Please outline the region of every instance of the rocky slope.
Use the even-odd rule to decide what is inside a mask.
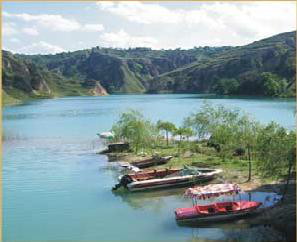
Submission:
[[[196,93],[215,92],[221,89],[228,92],[223,94],[265,95],[264,81],[271,76],[277,82],[285,79],[284,88],[284,92],[288,92],[289,96],[294,95],[295,89],[296,51],[295,42],[296,44],[296,32],[290,32],[271,37],[245,46],[237,47],[223,53],[219,53],[210,59],[197,61],[190,66],[172,71],[159,76],[150,81],[148,91],[151,92],[192,92]],[[269,73],[268,77],[262,74]]]
[[[290,32],[278,35],[240,47],[202,47],[185,50],[178,49],[174,50],[152,50],[148,48],[122,49],[116,49],[95,47],[91,49],[72,52],[66,52],[54,55],[21,55],[3,51],[3,81],[4,101],[8,102],[30,98],[36,98],[75,95],[105,95],[109,93],[161,93],[165,92],[174,93],[206,93],[260,95],[277,96],[294,96],[296,62],[295,58],[296,50],[295,46],[296,32]]]

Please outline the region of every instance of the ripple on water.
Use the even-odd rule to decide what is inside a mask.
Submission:
[[[3,241],[57,241],[61,240],[76,241],[135,241],[135,237],[139,241],[204,241],[208,240],[259,241],[275,241],[279,234],[270,228],[256,227],[233,228],[228,226],[207,228],[180,227],[175,223],[174,208],[190,206],[191,202],[182,196],[183,189],[132,194],[113,194],[111,188],[117,180],[120,170],[108,162],[105,156],[94,154],[104,146],[96,137],[96,133],[109,130],[120,113],[130,108],[141,110],[151,120],[165,119],[179,125],[188,114],[200,108],[205,98],[210,98],[213,103],[242,108],[264,124],[273,120],[288,128],[295,127],[295,102],[275,100],[214,98],[203,95],[143,95],[96,97],[75,97],[51,100],[41,100],[18,106],[5,108],[3,115],[3,218]],[[253,199],[263,199],[262,195],[254,193]],[[175,115],[178,109],[180,115]],[[274,115],[277,109],[278,115]]]

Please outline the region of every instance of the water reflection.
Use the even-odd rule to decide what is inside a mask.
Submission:
[[[121,198],[122,202],[126,203],[130,206],[135,209],[148,208],[155,210],[156,210],[162,207],[172,207],[172,205],[167,204],[169,200],[175,200],[175,203],[180,203],[185,204],[189,201],[182,196],[184,189],[182,188],[174,188],[166,190],[153,191],[143,192],[130,192],[127,190],[123,188],[122,188],[117,191],[113,191],[113,194]],[[172,210],[173,214],[174,210]]]
[[[197,95],[143,95],[113,96],[106,97],[75,97],[60,99],[32,101],[27,104],[4,108],[3,115],[3,206],[3,241],[58,241],[62,239],[69,241],[136,241],[162,241],[214,241],[231,239],[236,240],[238,233],[244,233],[248,239],[249,234],[256,234],[258,230],[238,224],[233,228],[223,225],[216,225],[212,227],[179,227],[175,221],[174,210],[179,207],[187,207],[192,205],[191,200],[183,198],[184,188],[148,192],[130,193],[126,191],[115,194],[111,190],[122,170],[109,162],[106,156],[95,154],[103,147],[95,133],[109,130],[120,113],[130,108],[135,108],[143,111],[145,116],[154,121],[160,119],[167,120],[179,125],[186,116],[200,106],[205,96],[199,99]],[[261,122],[275,121],[286,127],[295,125],[295,121],[291,114],[291,108],[296,106],[294,102],[285,102],[278,100],[230,100],[224,99],[211,99],[214,104],[221,103],[227,106],[238,107],[254,115]],[[253,194],[249,199],[257,199]],[[263,229],[264,233],[272,233]],[[179,115],[175,114],[179,109]],[[277,109],[278,115],[274,115]]]

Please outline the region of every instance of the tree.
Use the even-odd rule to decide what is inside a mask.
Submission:
[[[115,140],[122,140],[130,142],[136,153],[138,152],[139,148],[151,147],[153,140],[156,136],[156,130],[154,125],[148,120],[144,119],[143,115],[139,112],[135,110],[131,110],[120,115],[120,119],[113,125],[112,130],[115,135]]]
[[[248,180],[251,180],[251,176],[252,166],[251,159],[252,149],[256,139],[259,123],[253,120],[247,115],[243,113],[236,109],[230,109],[220,105],[214,106],[206,102],[202,107],[200,111],[194,114],[187,118],[185,124],[188,124],[192,126],[200,136],[207,134],[211,136],[211,142],[215,144],[220,147],[217,150],[224,161],[227,156],[232,156],[235,149],[240,148],[245,148],[248,152],[249,167],[249,171]]]
[[[243,115],[238,121],[238,129],[235,129],[236,133],[236,138],[239,145],[247,150],[249,166],[248,181],[250,181],[252,176],[252,163],[251,161],[252,159],[251,154],[252,156],[252,151],[255,147],[255,145],[259,129],[260,129],[260,124],[254,120],[250,119],[250,117],[246,115]]]
[[[258,133],[256,142],[257,160],[257,166],[259,171],[261,172],[263,176],[282,176],[288,168],[292,165],[293,169],[295,165],[294,154],[296,147],[296,133],[293,131],[288,132],[287,130],[276,123],[272,122],[267,125],[261,128]]]
[[[165,131],[166,135],[166,141],[168,147],[169,144],[169,133],[173,133],[176,129],[175,125],[174,124],[170,122],[164,121],[159,120],[157,123],[157,127],[160,131],[161,130]]]
[[[214,110],[212,106],[209,102],[205,101],[204,102],[201,108],[198,112],[190,114],[184,121],[184,126],[187,127],[191,127],[192,129],[198,137],[198,139],[202,139],[206,137],[209,133],[210,132],[209,128],[213,119],[213,112]]]
[[[187,137],[188,138],[193,135],[193,132],[191,128],[183,127],[178,127],[180,128],[176,128],[174,132],[174,135],[179,135],[179,141],[178,148],[180,151],[180,145],[181,147],[183,137]]]
[[[192,114],[184,120],[184,127],[191,127],[195,133],[198,137],[198,139],[202,139],[212,134],[218,125],[231,125],[239,116],[239,110],[235,109],[228,109],[221,105],[215,106],[208,102],[206,100],[198,112]]]
[[[232,78],[230,79],[221,79],[219,80],[214,88],[214,91],[219,94],[225,95],[230,94],[236,94],[240,85],[237,79]]]
[[[286,79],[282,79],[277,75],[269,72],[265,72],[261,74],[263,89],[264,94],[268,96],[282,96],[286,94],[287,90],[288,83]]]

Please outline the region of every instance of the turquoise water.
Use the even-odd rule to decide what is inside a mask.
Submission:
[[[241,99],[215,98],[203,95],[117,95],[104,97],[76,97],[35,101],[16,106],[6,107],[3,113],[4,142],[3,147],[3,235],[4,241],[135,241],[197,241],[223,239],[241,239],[245,241],[255,241],[255,231],[259,234],[257,241],[264,241],[276,239],[275,231],[266,232],[267,228],[233,228],[222,226],[203,228],[180,227],[176,224],[173,211],[178,207],[190,206],[191,202],[181,196],[183,189],[145,193],[115,195],[110,191],[115,182],[120,172],[116,164],[108,163],[106,156],[94,154],[97,150],[103,147],[95,133],[109,130],[119,114],[129,108],[133,108],[143,111],[144,115],[155,121],[162,119],[181,124],[183,118],[193,111],[198,110],[204,99],[210,99],[211,103],[241,108],[263,123],[274,120],[289,129],[295,128],[295,101],[291,99]],[[263,199],[263,195],[254,193],[253,198],[259,200]]]

